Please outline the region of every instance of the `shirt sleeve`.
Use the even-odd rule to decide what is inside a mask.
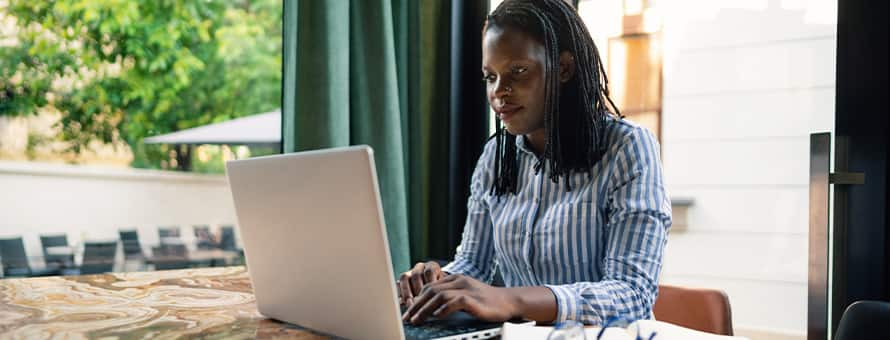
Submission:
[[[611,319],[618,318],[630,321],[651,318],[652,309],[657,293],[658,278],[662,264],[663,252],[671,222],[671,211],[670,202],[663,185],[662,171],[658,154],[658,143],[649,131],[638,127],[626,140],[612,161],[608,199],[609,210],[604,235],[606,246],[602,265],[604,271],[602,280],[597,282],[579,282],[563,285],[547,285],[556,297],[558,309],[556,322],[575,320],[588,324],[601,325]]]
[[[490,216],[489,207],[485,197],[489,191],[493,178],[494,139],[491,139],[487,144],[478,161],[471,180],[471,192],[467,204],[467,217],[460,244],[457,248],[454,260],[443,267],[443,271],[454,274],[463,274],[489,284],[492,278],[494,263],[493,227]]]

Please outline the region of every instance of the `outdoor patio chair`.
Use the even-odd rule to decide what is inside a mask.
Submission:
[[[57,275],[61,272],[56,268],[31,268],[28,260],[23,241],[21,237],[15,237],[17,238],[0,239],[0,262],[3,268],[3,277],[18,277],[41,276],[48,276]]]
[[[55,247],[69,247],[69,243],[65,234],[59,234],[55,235],[41,235],[40,238],[44,259],[44,261],[48,267],[55,267],[62,268],[74,266],[74,254],[58,255],[60,254],[49,254],[48,248]]]
[[[153,248],[152,256],[151,260],[155,267],[155,270],[163,270],[182,269],[191,267],[191,264],[188,258],[186,245],[182,244],[167,244]]]
[[[145,261],[145,257],[139,238],[137,230],[119,230],[120,239],[122,244],[125,262],[134,260],[141,261]]]
[[[218,248],[219,244],[215,241],[213,236],[208,225],[196,225],[192,227],[196,241],[197,249],[213,249]]]
[[[84,254],[82,263],[80,267],[79,273],[83,275],[104,273],[113,271],[117,249],[117,244],[116,240],[111,242],[87,242],[84,246]]]
[[[234,227],[230,225],[225,225],[220,228],[221,235],[220,240],[220,248],[224,250],[231,251],[238,251],[236,244]]]
[[[165,227],[158,227],[159,236],[162,238],[169,237],[180,237],[180,227],[178,226],[169,226]]]

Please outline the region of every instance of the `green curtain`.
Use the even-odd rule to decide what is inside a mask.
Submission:
[[[427,258],[429,229],[442,222],[434,207],[441,201],[447,182],[440,179],[447,173],[448,71],[448,40],[441,35],[448,32],[448,1],[376,0],[350,1],[332,0],[284,0],[284,47],[282,111],[283,152],[289,152],[368,143],[374,150],[390,249],[395,273],[407,270],[413,262]]]
[[[412,140],[420,146],[410,153],[417,169],[412,175],[411,187],[417,191],[412,209],[412,257],[415,261],[426,260],[431,256],[439,259],[448,260],[442,255],[447,252],[437,252],[434,248],[447,238],[446,234],[449,230],[449,222],[449,152],[450,123],[451,109],[450,105],[451,89],[451,1],[421,0],[419,40],[416,45],[420,46],[419,60],[419,85],[420,93],[419,112],[413,116]]]

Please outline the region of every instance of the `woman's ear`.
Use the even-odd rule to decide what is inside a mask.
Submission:
[[[576,64],[575,59],[571,52],[565,51],[560,53],[559,64],[559,78],[561,83],[564,83],[568,81],[574,76]]]

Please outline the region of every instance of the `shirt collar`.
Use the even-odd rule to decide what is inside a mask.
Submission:
[[[532,156],[536,156],[536,155],[532,149],[527,145],[525,136],[524,135],[521,135],[517,136],[516,141],[515,141],[517,149],[522,151]]]

